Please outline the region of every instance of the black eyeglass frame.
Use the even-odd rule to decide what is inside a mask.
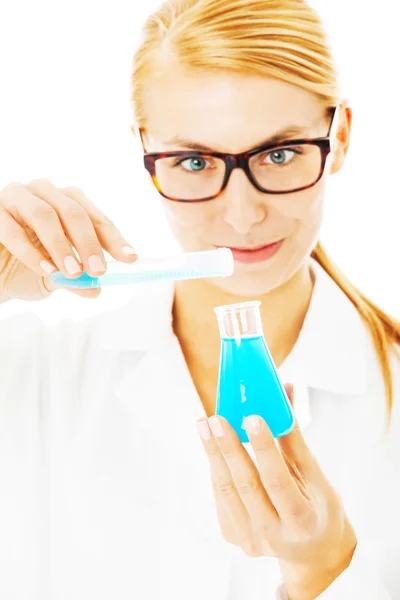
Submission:
[[[328,133],[327,137],[311,138],[307,138],[277,141],[253,148],[245,152],[234,154],[217,152],[191,151],[145,152],[143,156],[144,166],[149,173],[154,185],[159,193],[168,200],[176,202],[195,203],[209,201],[215,199],[222,194],[228,183],[232,172],[236,168],[241,168],[246,174],[249,180],[254,186],[258,190],[265,193],[278,195],[299,192],[312,187],[320,180],[324,172],[327,158],[332,149],[330,137],[334,119],[337,107],[333,111]],[[250,169],[249,164],[250,159],[255,155],[262,152],[271,151],[275,149],[285,149],[302,145],[313,145],[318,146],[321,154],[321,164],[318,176],[312,183],[298,188],[282,191],[275,191],[266,189],[259,185],[253,176]],[[225,164],[225,173],[221,188],[218,193],[211,196],[199,199],[185,199],[172,197],[163,193],[156,174],[156,164],[157,160],[165,158],[173,158],[180,157],[184,159],[210,157],[222,159]],[[139,129],[139,134],[143,144],[142,129]]]

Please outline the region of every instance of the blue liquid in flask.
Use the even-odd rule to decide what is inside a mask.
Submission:
[[[217,401],[216,414],[225,417],[238,435],[242,443],[249,442],[244,423],[246,417],[254,414],[262,417],[266,422],[275,438],[283,436],[290,432],[294,424],[294,415],[285,391],[278,377],[277,372],[263,336],[261,321],[259,314],[259,302],[250,302],[216,309],[219,319],[221,338],[221,355]],[[247,323],[248,334],[244,335],[242,329],[236,324],[234,337],[225,335],[230,325],[226,322],[236,320],[241,313],[241,319]],[[222,312],[228,308],[228,312]],[[235,315],[235,306],[237,311]]]

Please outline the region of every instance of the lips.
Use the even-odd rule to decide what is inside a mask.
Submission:
[[[264,244],[259,246],[253,247],[230,247],[231,250],[243,252],[252,252],[256,251],[272,246],[276,244],[281,240],[276,241],[278,242],[273,242],[269,244]]]
[[[264,261],[271,258],[278,252],[286,239],[282,239],[275,242],[266,245],[249,248],[238,248],[230,247],[235,261],[243,263],[254,263]]]

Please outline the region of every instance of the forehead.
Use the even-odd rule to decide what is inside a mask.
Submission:
[[[178,67],[169,71],[168,75],[148,83],[143,95],[146,123],[146,138],[165,141],[177,136],[194,140],[223,151],[239,151],[256,141],[273,135],[278,131],[292,125],[307,128],[315,126],[324,114],[324,108],[316,96],[298,87],[279,80],[260,76],[231,73],[222,71],[197,71],[185,72]]]

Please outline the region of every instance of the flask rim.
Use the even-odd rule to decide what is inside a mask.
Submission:
[[[258,308],[261,304],[261,302],[257,300],[258,301],[251,301],[233,304],[216,307],[215,306],[214,310],[217,315],[220,314],[230,312],[235,312],[241,310],[252,308]]]

